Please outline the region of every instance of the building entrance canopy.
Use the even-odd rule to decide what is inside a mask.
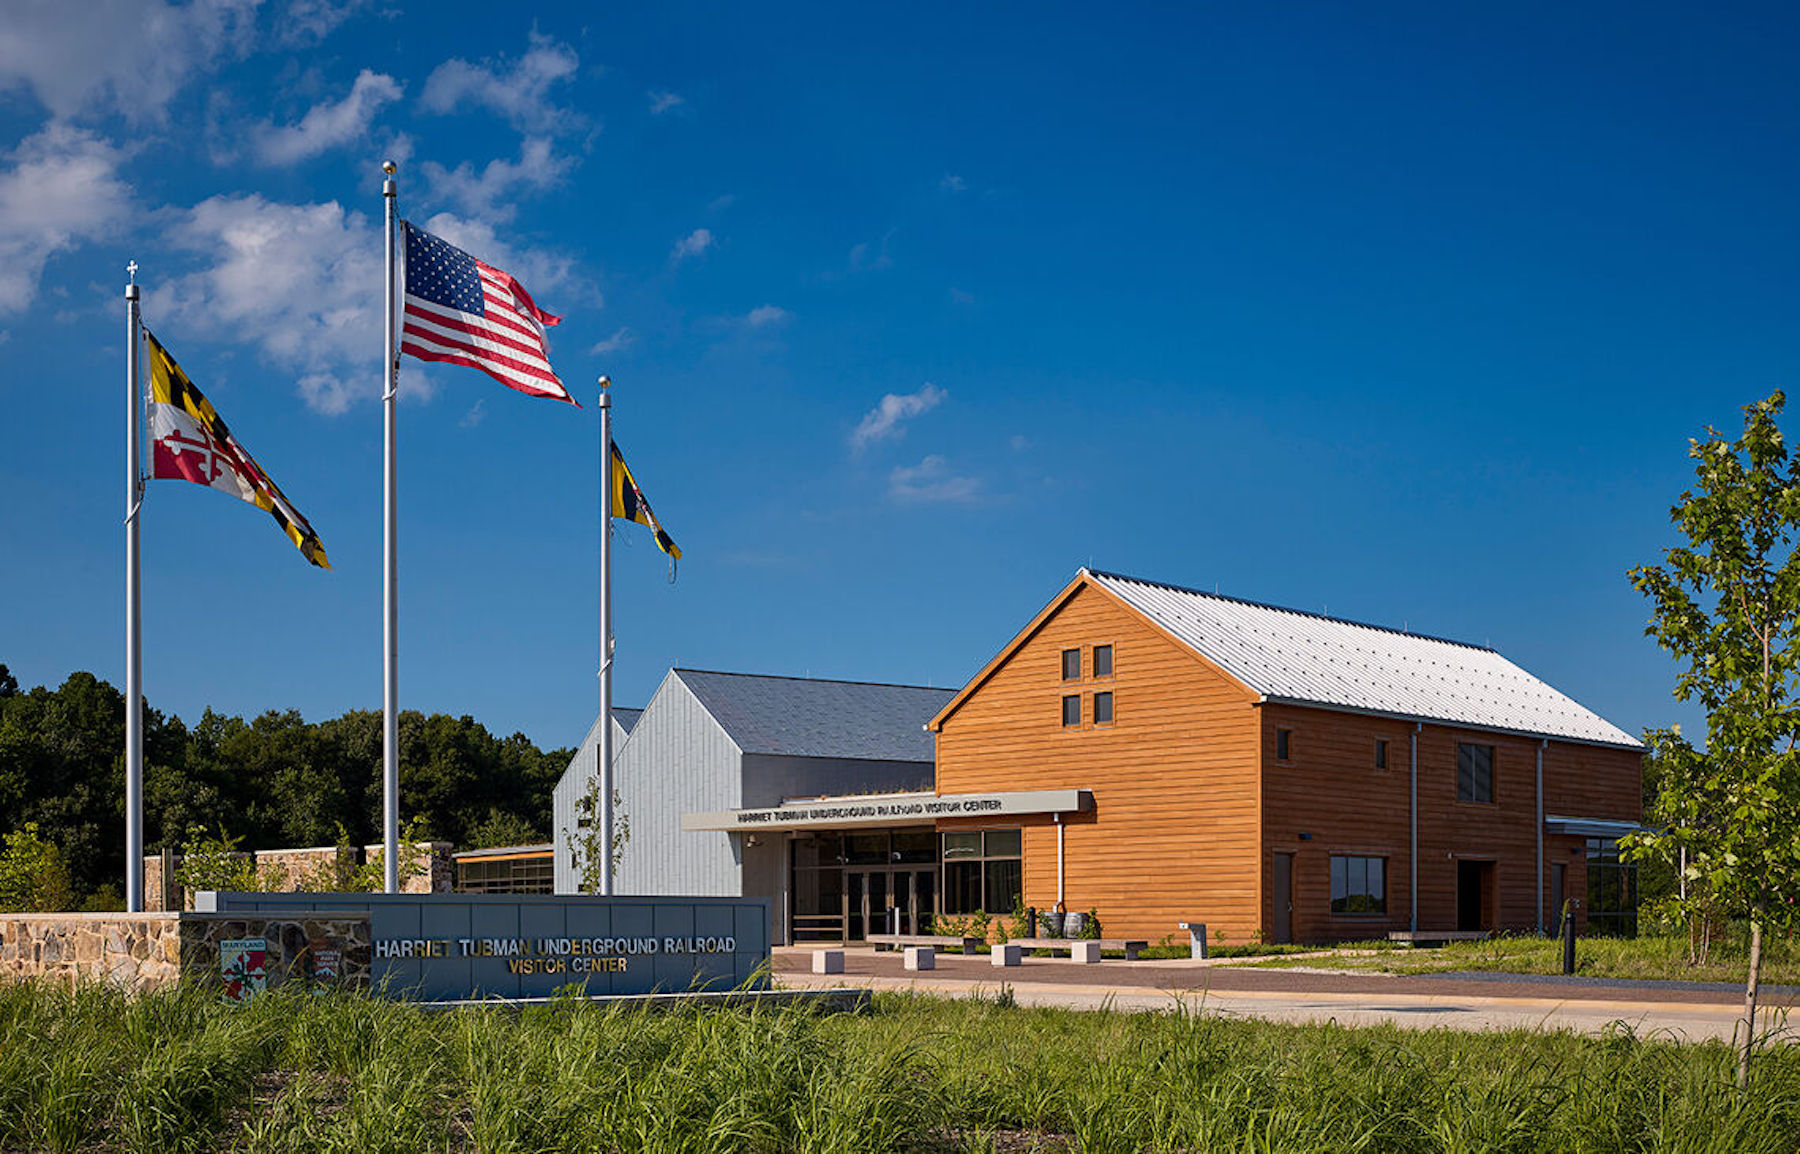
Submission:
[[[946,795],[907,793],[809,799],[774,807],[689,813],[682,814],[681,826],[684,831],[741,831],[831,829],[867,826],[930,825],[941,818],[990,817],[1076,812],[1093,809],[1093,797],[1089,790],[1057,790]]]

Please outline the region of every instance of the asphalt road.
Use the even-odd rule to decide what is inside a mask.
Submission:
[[[846,973],[827,976],[810,973],[810,950],[778,948],[773,959],[777,983],[792,988],[848,987],[909,990],[943,996],[994,996],[1005,986],[1020,1004],[1093,1009],[1184,1010],[1297,1022],[1334,1022],[1347,1025],[1388,1024],[1420,1029],[1447,1027],[1466,1030],[1557,1029],[1597,1035],[1623,1023],[1642,1035],[1657,1034],[1684,1041],[1730,1040],[1742,1017],[1742,991],[1693,983],[1659,984],[1483,974],[1478,976],[1351,974],[1299,969],[1267,970],[1177,960],[1080,964],[1064,959],[1027,959],[1020,967],[996,968],[987,959],[938,954],[935,971],[905,972],[900,955],[853,948],[846,951]],[[1763,999],[1758,1029],[1789,1041],[1800,1037],[1800,1015],[1789,1032],[1788,1015],[1800,997],[1785,987]]]

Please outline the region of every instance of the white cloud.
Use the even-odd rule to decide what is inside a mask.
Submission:
[[[398,166],[404,167],[412,157],[415,145],[411,136],[403,132],[399,132],[390,137],[381,152],[382,159],[391,160]]]
[[[878,405],[864,416],[849,436],[851,450],[859,452],[875,441],[900,438],[905,433],[905,422],[934,408],[947,397],[947,391],[928,382],[917,392],[910,394],[885,394]]]
[[[317,412],[343,413],[357,399],[379,397],[383,275],[379,225],[359,213],[347,213],[338,203],[288,204],[268,201],[256,194],[212,197],[184,213],[167,233],[173,243],[202,255],[206,263],[201,270],[149,290],[145,309],[200,335],[252,343],[274,364],[299,372],[298,389]]]
[[[634,335],[628,327],[620,327],[610,336],[591,346],[590,353],[596,355],[605,355],[620,351],[632,344],[635,339]]]
[[[647,95],[649,102],[650,110],[653,115],[659,115],[685,103],[684,99],[678,94],[668,91],[651,90]]]
[[[246,53],[254,43],[257,0],[194,0],[181,6],[158,0],[8,0],[0,27],[0,89],[26,88],[57,119],[92,110],[115,109],[131,121],[160,120],[168,104],[194,74],[211,66],[221,55]]]
[[[881,237],[878,248],[871,257],[870,245],[866,242],[858,243],[851,248],[848,257],[849,272],[878,271],[891,267],[892,263],[889,253],[889,244],[895,230],[891,229]]]
[[[750,311],[743,320],[749,328],[760,328],[778,325],[786,322],[792,316],[786,309],[770,304],[765,304]]]
[[[297,382],[297,390],[308,407],[322,414],[336,416],[347,412],[359,393],[366,393],[367,389],[360,389],[332,373],[310,373],[300,377]]]
[[[288,165],[318,156],[331,149],[361,140],[380,108],[401,98],[403,88],[393,77],[365,69],[357,76],[348,95],[341,101],[320,103],[309,110],[297,125],[279,127],[266,123],[254,131],[254,151],[264,165]]]
[[[671,252],[671,260],[678,262],[688,257],[702,255],[715,244],[714,234],[707,228],[702,227],[694,230],[687,236],[678,241]]]
[[[953,474],[943,456],[927,455],[917,466],[898,466],[889,475],[889,496],[897,501],[963,503],[975,500],[980,494],[980,482],[978,478]]]
[[[532,137],[521,142],[519,161],[493,160],[478,173],[468,161],[451,171],[434,162],[426,162],[422,168],[434,197],[454,204],[465,212],[494,221],[508,221],[516,214],[516,205],[509,201],[525,190],[544,190],[558,184],[574,166],[573,158],[556,156],[549,137]]]
[[[483,107],[501,116],[523,132],[552,132],[573,130],[585,124],[585,118],[552,102],[552,90],[571,79],[577,71],[578,57],[572,48],[533,30],[528,51],[516,61],[473,64],[459,58],[445,61],[429,75],[419,102],[426,111],[443,114],[465,106]]]
[[[966,191],[967,186],[965,180],[960,176],[952,174],[945,174],[940,182],[940,188],[947,191],[956,192]]]
[[[974,303],[974,295],[952,285],[948,291],[948,296],[951,303],[958,305],[969,305]]]
[[[22,310],[34,300],[45,265],[54,254],[73,248],[86,239],[111,234],[128,213],[131,190],[118,176],[126,154],[98,136],[54,121],[38,133],[23,140],[9,157],[10,167],[0,172],[0,314]]]
[[[459,421],[459,427],[466,429],[472,429],[480,425],[485,418],[485,397],[476,399],[474,404]]]
[[[736,195],[727,193],[714,198],[707,206],[709,212],[721,212],[733,205],[736,199]]]
[[[276,20],[280,42],[288,46],[304,47],[319,43],[359,9],[367,6],[369,0],[289,0],[286,9]]]

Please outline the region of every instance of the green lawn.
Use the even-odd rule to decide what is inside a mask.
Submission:
[[[1621,1033],[1601,1039],[1525,1031],[1490,1035],[1270,1024],[1181,1013],[1134,1014],[1018,1008],[1007,998],[960,1002],[884,994],[868,1014],[825,1016],[795,1009],[683,1012],[608,1011],[587,1005],[435,1013],[361,997],[269,994],[240,1009],[195,992],[130,999],[98,988],[66,994],[30,986],[0,986],[0,1148],[9,1150],[256,1151],[1177,1151],[1793,1151],[1800,1128],[1800,1047],[1780,1046],[1762,1055],[1749,1093],[1733,1089],[1731,1054],[1721,1045],[1680,1046]]]
[[[1349,944],[1323,957],[1297,958],[1274,957],[1257,965],[1263,969],[1302,966],[1407,974],[1461,971],[1488,971],[1530,974],[1561,974],[1562,948],[1560,940],[1523,936],[1451,944],[1425,949],[1370,948],[1375,944]],[[1688,965],[1686,938],[1646,936],[1634,939],[1590,938],[1577,940],[1577,975],[1610,978],[1745,982],[1748,956],[1741,941],[1715,945],[1705,966]],[[1800,985],[1800,947],[1777,939],[1766,946],[1763,983]]]

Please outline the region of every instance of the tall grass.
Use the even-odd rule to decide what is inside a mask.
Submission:
[[[192,991],[129,999],[96,987],[69,992],[0,985],[0,1149],[175,1151],[887,1151],[988,1150],[1178,1151],[1794,1151],[1800,1144],[1800,1049],[1780,1046],[1762,1054],[1749,1092],[1733,1088],[1731,1055],[1723,1045],[1678,1045],[1621,1030],[1599,1039],[1525,1031],[1491,1035],[1275,1024],[1217,1018],[1190,1004],[1161,1013],[1080,1012],[883,994],[869,1014],[824,1016],[799,1008],[652,1011],[577,1004],[439,1013],[364,997],[271,993],[237,1009]]]

